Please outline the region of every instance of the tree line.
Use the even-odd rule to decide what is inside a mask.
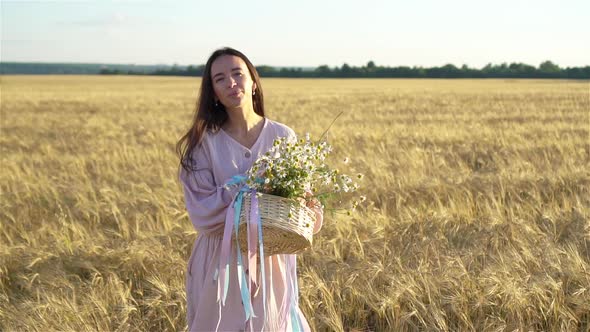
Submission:
[[[590,66],[562,68],[550,61],[544,61],[537,67],[522,63],[516,63],[488,64],[481,69],[471,68],[466,65],[460,67],[450,64],[438,67],[415,67],[402,66],[392,67],[376,65],[372,60],[365,65],[358,67],[349,65],[345,63],[341,66],[330,67],[326,65],[322,65],[315,68],[274,67],[265,65],[256,67],[261,77],[323,78],[550,78],[573,79],[590,79]],[[0,67],[0,74],[83,74],[120,75],[149,75],[172,76],[202,76],[204,69],[204,65],[192,65],[186,66],[172,65],[115,65],[93,64],[58,64],[36,63],[13,63],[1,62]]]
[[[400,66],[396,67],[378,66],[371,60],[366,65],[359,67],[351,66],[345,63],[340,67],[330,67],[326,65],[322,65],[311,70],[300,68],[277,68],[269,66],[257,66],[256,68],[261,77],[321,78],[553,78],[576,79],[590,79],[590,66],[562,68],[550,61],[544,61],[537,67],[522,63],[504,63],[495,65],[489,64],[480,69],[471,68],[466,65],[459,67],[449,64],[439,67],[414,67]],[[201,76],[203,75],[205,65],[191,66],[184,68],[174,66],[169,69],[160,69],[146,74],[148,75]],[[101,74],[144,74],[137,72],[121,72],[108,70],[101,70]]]

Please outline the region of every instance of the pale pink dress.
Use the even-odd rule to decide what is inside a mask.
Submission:
[[[267,312],[263,310],[263,293],[260,285],[251,291],[253,311],[256,317],[247,323],[238,285],[236,250],[233,242],[230,269],[230,282],[225,306],[220,306],[217,300],[218,284],[214,279],[219,263],[226,213],[237,189],[229,191],[222,187],[235,175],[244,174],[258,157],[270,149],[275,138],[280,137],[296,138],[294,131],[285,125],[265,118],[264,126],[255,144],[249,149],[239,143],[222,130],[215,132],[208,131],[204,136],[201,146],[195,150],[193,155],[197,165],[197,170],[189,173],[182,169],[179,177],[183,187],[186,206],[190,218],[198,234],[188,264],[186,276],[187,320],[189,331],[250,331],[250,327],[256,331],[292,331],[300,329],[310,332],[310,328],[297,304],[286,309],[283,300],[289,298],[286,293],[297,296],[293,291],[292,283],[297,281],[296,270],[296,255],[276,255],[265,258],[265,268],[267,303]],[[322,226],[323,217],[321,211],[316,211],[317,220],[313,233],[318,232]],[[301,325],[292,326],[297,317]],[[262,279],[258,273],[258,284]]]

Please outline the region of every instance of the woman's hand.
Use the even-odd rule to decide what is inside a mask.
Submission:
[[[313,233],[316,234],[321,228],[323,224],[323,207],[322,205],[317,198],[313,197],[313,193],[311,191],[307,191],[306,193],[306,197],[311,197],[311,199],[307,201],[307,207],[311,209],[315,212],[316,218],[316,220],[314,226]]]
[[[303,197],[298,197],[299,202],[300,200],[301,205],[309,208],[314,212],[316,216],[316,220],[314,226],[313,233],[316,234],[321,228],[323,224],[323,207],[317,198],[313,197],[313,193],[310,191],[306,191]]]
[[[321,209],[321,204],[317,198],[313,197],[313,193],[310,191],[306,191],[304,195],[304,197],[299,197],[297,198],[300,202],[302,206],[305,206],[312,209],[320,207]]]
[[[313,193],[310,191],[306,191],[305,195],[306,199],[306,206],[313,209],[316,208],[322,208],[321,204],[317,198],[313,197]],[[311,197],[312,198],[308,200],[309,197]]]

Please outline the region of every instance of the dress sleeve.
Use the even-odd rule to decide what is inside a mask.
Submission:
[[[196,230],[206,234],[221,231],[224,225],[227,208],[230,204],[237,189],[228,190],[223,187],[223,183],[219,184],[215,183],[212,168],[210,156],[205,145],[197,146],[194,160],[196,165],[195,170],[187,171],[183,168],[181,168],[179,179],[183,187],[185,203],[189,217]]]
[[[289,127],[287,127],[287,134],[286,132],[287,141],[292,142],[296,142],[298,138],[294,130]]]

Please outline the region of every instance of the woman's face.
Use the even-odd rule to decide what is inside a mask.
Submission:
[[[214,60],[211,67],[211,78],[216,98],[228,109],[242,107],[248,103],[252,104],[252,94],[255,90],[256,86],[251,77],[246,63],[239,57],[231,55],[223,55]]]

